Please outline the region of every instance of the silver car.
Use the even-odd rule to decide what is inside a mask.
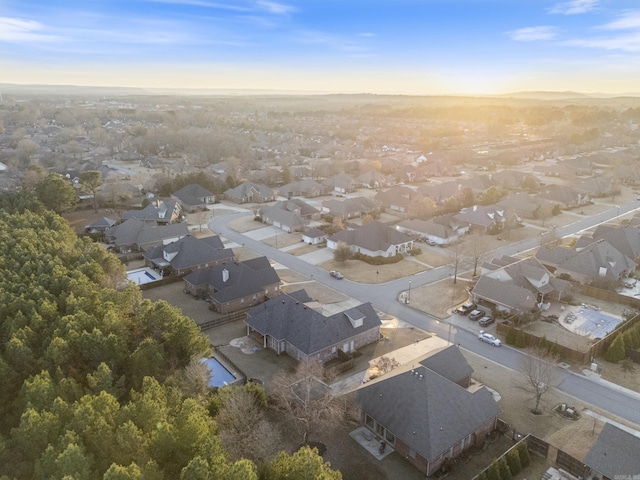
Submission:
[[[490,344],[497,347],[501,345],[501,341],[492,335],[488,333],[481,331],[479,335],[478,336],[479,340]]]

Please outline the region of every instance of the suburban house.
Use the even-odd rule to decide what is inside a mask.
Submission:
[[[603,197],[613,195],[619,191],[619,187],[610,180],[602,176],[596,176],[592,177],[578,179],[572,182],[573,187],[579,192],[592,198]]]
[[[586,469],[584,478],[600,478],[615,479],[632,478],[640,472],[640,438],[612,424],[607,422],[598,436],[595,442],[582,461]]]
[[[251,182],[246,182],[234,188],[224,191],[224,197],[228,200],[239,204],[246,203],[265,203],[275,201],[276,195],[272,189],[264,185]]]
[[[185,291],[197,297],[208,297],[218,312],[223,313],[229,313],[254,306],[280,294],[280,278],[266,257],[259,257],[241,262],[230,262],[219,264],[214,267],[196,270],[184,277]]]
[[[460,236],[466,233],[469,229],[469,225],[458,221],[453,215],[442,215],[425,221],[421,220],[405,220],[396,225],[396,229],[403,233],[416,236],[422,240],[439,245],[444,246],[448,245],[458,240]]]
[[[356,218],[372,212],[375,210],[375,204],[365,197],[355,197],[342,200],[332,199],[326,200],[322,202],[322,213],[331,215],[340,218],[344,220],[352,218]]]
[[[141,209],[124,211],[121,217],[122,220],[137,219],[149,222],[154,222],[160,225],[166,225],[176,222],[179,218],[181,209],[179,203],[175,200],[169,200],[153,199],[147,206]]]
[[[619,227],[603,224],[596,228],[591,236],[584,236],[580,237],[574,246],[575,249],[581,249],[586,247],[596,241],[600,240],[604,240],[610,244],[620,252],[633,260],[637,263],[640,259],[640,229],[630,226]]]
[[[538,187],[541,181],[533,175],[528,173],[521,172],[514,170],[502,170],[502,171],[491,174],[491,178],[495,185],[498,186],[509,189],[514,189],[523,187],[528,184],[531,187]]]
[[[115,247],[122,253],[128,253],[134,251],[145,251],[160,245],[171,243],[189,235],[188,226],[184,223],[165,225],[158,225],[154,223],[132,218],[110,228],[105,232],[107,242]]]
[[[600,277],[616,281],[626,277],[635,270],[637,264],[630,258],[618,250],[605,240],[601,239],[579,250],[563,247],[548,248],[542,247],[536,252],[535,257],[551,272],[558,276],[565,274],[578,283],[589,284]]]
[[[102,217],[89,224],[85,226],[85,233],[92,236],[103,236],[107,230],[116,224],[116,221],[110,218],[106,217]]]
[[[570,209],[590,204],[592,201],[590,195],[565,185],[547,185],[537,196],[537,197],[560,205],[562,209]]]
[[[193,212],[201,209],[205,209],[207,205],[215,203],[215,197],[213,193],[198,184],[189,184],[180,189],[172,194],[172,197],[179,202],[183,210],[189,212]]]
[[[353,178],[349,175],[345,173],[340,173],[326,179],[322,182],[324,186],[331,188],[333,192],[340,194],[344,194],[349,193],[354,191],[356,187],[356,183]]]
[[[363,188],[372,188],[376,189],[378,188],[391,186],[395,183],[394,179],[383,174],[376,170],[370,170],[355,178],[354,181],[357,186]]]
[[[385,257],[390,257],[409,252],[413,247],[414,242],[412,237],[382,223],[378,221],[373,221],[365,225],[352,230],[343,230],[329,237],[327,241],[327,247],[333,250],[337,249],[338,242],[343,242],[350,246],[352,252],[374,257],[380,256]]]
[[[473,207],[463,208],[459,213],[454,216],[457,221],[469,224],[471,229],[485,233],[496,233],[501,231],[506,227],[508,222],[519,223],[520,219],[515,213],[511,212],[510,217],[508,209],[494,205],[490,206],[482,206],[474,205]]]
[[[434,200],[438,204],[443,204],[447,198],[458,197],[462,198],[465,194],[465,187],[459,182],[453,181],[436,184],[421,185],[417,187],[417,192]],[[471,197],[473,194],[471,191]]]
[[[287,184],[278,188],[278,194],[287,198],[290,198],[300,196],[307,198],[311,198],[329,194],[331,189],[311,179],[306,179]]]
[[[287,232],[295,232],[304,230],[307,226],[310,220],[318,220],[320,217],[320,211],[314,207],[299,199],[288,199],[290,200],[278,201],[272,206],[264,206],[258,210],[258,214],[261,218],[263,223],[276,226]]]
[[[481,446],[489,433],[496,428],[500,408],[487,388],[470,383],[471,368],[457,347],[449,346],[393,370],[364,384],[356,391],[361,410],[361,421],[373,434],[428,477],[435,473],[447,458],[455,458],[473,446]]]
[[[302,233],[302,240],[306,243],[310,245],[318,245],[324,243],[328,237],[327,233],[319,229],[315,228],[312,228],[307,230]]]
[[[147,251],[143,255],[146,266],[162,272],[164,276],[168,275],[183,276],[197,269],[208,268],[224,262],[232,262],[236,259],[232,249],[225,248],[219,236],[212,236],[199,239],[189,235],[172,243],[156,247]]]
[[[304,289],[288,294],[283,293],[278,297],[248,311],[245,322],[247,326],[247,335],[257,337],[264,347],[274,350],[278,355],[285,353],[299,361],[312,361],[325,362],[339,356],[339,354],[353,352],[371,343],[379,341],[381,321],[370,302],[339,312],[323,309],[322,305],[315,302],[308,296]]]
[[[551,216],[553,209],[556,205],[560,205],[542,197],[532,195],[527,193],[520,192],[509,194],[501,199],[495,206],[505,209],[510,209],[516,213],[521,218],[533,219],[542,218],[544,209],[546,209],[548,216]]]
[[[405,186],[397,185],[385,191],[379,192],[374,196],[374,201],[380,203],[383,207],[399,213],[407,213],[411,204],[423,196],[412,189]]]
[[[482,274],[471,291],[471,297],[475,303],[509,314],[518,313],[527,313],[535,311],[546,310],[549,306],[551,301],[559,301],[563,293],[568,291],[571,286],[569,282],[555,277],[534,257],[528,257],[522,260],[504,255],[482,265]]]

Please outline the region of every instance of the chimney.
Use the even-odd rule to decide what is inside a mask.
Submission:
[[[222,274],[222,278],[225,283],[228,281],[229,277],[229,271],[227,269],[223,269]]]

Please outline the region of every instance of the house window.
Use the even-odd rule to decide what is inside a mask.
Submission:
[[[374,430],[375,424],[375,422],[373,418],[366,414],[365,415],[365,422],[366,426],[370,428],[372,430]]]
[[[395,444],[395,435],[394,435],[388,430],[386,430],[385,433],[385,438],[388,444],[393,445]]]
[[[255,293],[253,296],[254,301],[256,299],[257,297],[257,296]]]

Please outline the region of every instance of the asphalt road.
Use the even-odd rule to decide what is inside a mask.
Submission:
[[[448,324],[398,301],[399,294],[409,288],[408,277],[381,284],[359,284],[346,279],[340,280],[339,291],[364,303],[369,302],[375,307],[423,330],[435,333],[442,338],[448,338],[462,347],[507,368],[518,371],[525,353],[507,346],[497,348],[477,340],[476,333]],[[588,378],[558,367],[556,388],[564,393],[636,424],[640,426],[640,396],[598,383]],[[335,288],[338,281],[329,276],[327,271],[289,254],[250,238],[229,228],[227,222],[244,215],[252,215],[252,211],[215,218],[208,226],[212,231],[271,259],[311,279]],[[621,205],[595,215],[583,218],[569,225],[556,229],[556,234],[561,237],[572,235],[640,209],[640,200]],[[411,284],[414,288],[448,278],[453,274],[450,264],[411,276]],[[536,236],[514,243],[506,244],[490,253],[494,256],[518,254],[540,246],[540,238]],[[459,271],[469,270],[472,265],[464,261],[459,267]]]

